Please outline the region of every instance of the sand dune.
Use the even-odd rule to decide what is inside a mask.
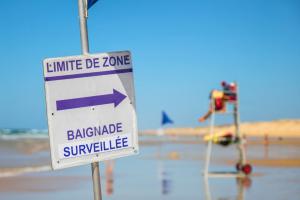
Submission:
[[[276,137],[289,138],[300,137],[300,120],[296,119],[297,120],[291,120],[280,120],[265,122],[248,122],[242,123],[240,128],[242,133],[248,136],[252,136],[256,137],[265,136],[266,134],[270,137]],[[164,130],[165,135],[200,136],[202,136],[209,133],[209,126],[202,127],[188,128],[169,128]],[[221,132],[234,132],[234,125],[224,125],[222,126],[216,126],[214,130],[216,133]],[[139,133],[142,135],[156,135],[158,131],[154,130],[147,130]]]

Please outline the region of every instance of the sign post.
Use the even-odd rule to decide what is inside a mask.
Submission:
[[[131,55],[130,51],[124,51],[93,54],[89,54],[88,36],[87,29],[87,7],[86,0],[78,0],[78,6],[79,12],[82,55],[53,58],[48,58],[43,61],[48,123],[52,166],[53,170],[87,164],[91,163],[94,195],[95,200],[102,200],[99,167],[99,161],[114,159],[126,156],[133,155],[138,153],[138,136],[135,103],[135,96],[133,80],[133,73]]]
[[[89,52],[88,34],[87,29],[87,22],[86,17],[87,17],[86,13],[87,5],[84,5],[84,4],[83,0],[78,0],[79,19],[80,21],[80,29],[81,43],[82,53],[83,55],[87,55]],[[98,162],[93,162],[91,165],[92,172],[93,186],[94,196],[94,200],[102,200],[101,187],[100,175],[99,164]]]
[[[89,52],[88,32],[87,31],[87,6],[88,5],[84,5],[84,0],[78,0],[79,19],[80,21],[80,29],[81,43],[82,53],[83,55],[87,55]],[[102,200],[101,185],[100,176],[99,163],[97,162],[93,162],[91,165],[92,174],[93,184],[94,200]],[[86,4],[87,1],[85,1],[85,4]]]

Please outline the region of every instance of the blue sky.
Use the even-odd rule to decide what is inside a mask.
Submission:
[[[238,81],[240,87],[241,121],[250,121],[269,120],[300,117],[300,3],[296,0],[263,0],[244,1],[238,0],[217,0],[213,1],[191,0],[184,1],[174,0],[142,0],[100,0],[90,9],[88,24],[89,30],[90,52],[95,53],[111,51],[130,50],[133,58],[139,129],[159,128],[161,117],[161,110],[165,110],[175,122],[175,126],[200,126],[196,119],[207,110],[209,90],[217,88],[222,80]],[[47,128],[42,67],[43,58],[76,55],[81,54],[77,4],[77,0],[26,0],[1,1],[0,24],[1,93],[0,102],[0,127],[13,128]],[[227,123],[223,116],[219,121]]]

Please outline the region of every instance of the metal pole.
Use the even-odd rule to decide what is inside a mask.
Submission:
[[[87,20],[86,9],[87,7],[86,2],[88,1],[84,0],[78,0],[79,19],[80,21],[80,32],[81,40],[82,54],[84,55],[88,55],[89,53],[88,33],[87,30]],[[95,162],[91,164],[92,173],[93,185],[94,196],[94,200],[102,200],[101,187],[100,179],[99,164],[98,162]]]
[[[99,163],[97,162],[95,162],[91,164],[92,172],[93,186],[94,196],[94,200],[102,200],[101,187],[100,178],[99,167]]]
[[[209,181],[207,176],[204,176],[204,180],[205,194],[205,200],[211,200],[212,198],[211,199],[211,194],[209,185]]]
[[[79,17],[80,23],[80,32],[81,40],[82,54],[87,55],[89,52],[88,36],[87,27],[86,8],[86,6],[87,6],[85,2],[87,1],[83,0],[78,0]]]
[[[208,141],[208,145],[206,153],[205,165],[204,172],[204,177],[207,177],[208,175],[208,170],[210,163],[211,154],[212,148],[212,143],[214,132],[214,128],[215,112],[215,103],[213,97],[211,97],[211,108],[208,109],[212,109],[212,112],[210,118],[211,116],[210,123],[210,140]]]
[[[237,82],[235,82],[236,88],[236,102],[234,106],[234,117],[236,133],[236,137],[238,138],[238,142],[239,158],[239,163],[243,165],[246,163],[246,156],[244,143],[245,143],[243,136],[243,135],[240,130],[240,124],[239,107],[239,90]]]

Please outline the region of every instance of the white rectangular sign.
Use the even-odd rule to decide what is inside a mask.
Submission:
[[[127,51],[116,52],[75,56],[55,58],[48,58],[43,61],[48,123],[50,140],[52,167],[54,169],[70,167],[104,160],[117,158],[138,153],[138,138],[136,116],[134,87],[131,54]]]

